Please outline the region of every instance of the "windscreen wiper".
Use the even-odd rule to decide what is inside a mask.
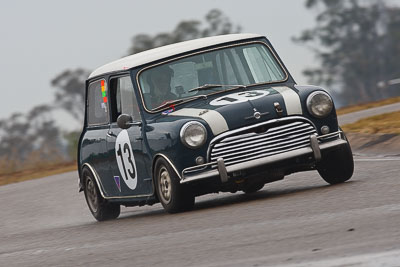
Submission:
[[[153,111],[155,111],[168,107],[172,106],[176,104],[178,104],[182,102],[183,102],[184,99],[178,99],[174,100],[171,100],[164,103],[160,105],[153,109]]]
[[[155,111],[163,109],[167,107],[171,107],[177,104],[179,104],[183,102],[191,101],[200,98],[207,99],[207,95],[196,95],[187,98],[172,100],[166,102],[160,105],[153,109],[151,110]]]
[[[188,92],[198,91],[202,90],[206,90],[214,88],[223,87],[233,87],[242,88],[246,88],[246,86],[244,85],[239,85],[215,84],[204,84],[204,85],[190,89]]]

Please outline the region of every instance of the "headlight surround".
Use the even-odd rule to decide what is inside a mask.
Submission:
[[[317,91],[310,94],[307,99],[307,108],[310,114],[317,118],[321,118],[325,117],[330,114],[333,108],[333,101],[329,94],[326,93],[322,91]]]
[[[192,149],[197,148],[201,146],[206,142],[207,138],[207,131],[205,127],[202,123],[195,121],[190,121],[192,122],[188,122],[182,126],[180,133],[180,137],[183,144],[188,147]]]

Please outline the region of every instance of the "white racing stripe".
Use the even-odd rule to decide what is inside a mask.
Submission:
[[[187,116],[191,117],[200,118],[206,121],[210,127],[214,135],[217,135],[221,133],[229,130],[227,123],[224,117],[218,112],[214,110],[204,109],[186,108],[184,108],[179,110],[168,114],[170,116]]]
[[[301,114],[302,114],[302,109],[299,95],[293,90],[288,87],[271,87],[275,90],[281,94],[284,100],[288,115]]]

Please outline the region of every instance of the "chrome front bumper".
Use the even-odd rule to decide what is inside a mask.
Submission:
[[[229,178],[229,174],[240,171],[253,168],[278,162],[280,161],[307,155],[313,156],[315,162],[321,161],[321,151],[328,150],[335,147],[344,145],[348,142],[343,139],[342,131],[338,131],[330,134],[320,136],[312,135],[310,137],[310,146],[301,148],[262,158],[252,160],[228,166],[225,166],[223,158],[218,158],[217,161],[212,162],[187,168],[182,171],[182,178],[180,182],[181,184],[213,177],[219,176],[222,182],[227,182]],[[328,138],[338,136],[338,139],[321,143],[318,140]],[[218,167],[215,169],[209,169],[212,165]]]

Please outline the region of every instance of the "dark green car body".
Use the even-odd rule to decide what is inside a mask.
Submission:
[[[162,158],[169,164],[181,184],[187,186],[195,196],[215,192],[241,190],[253,180],[263,184],[281,179],[286,175],[300,171],[317,169],[319,164],[329,152],[349,145],[338,125],[336,113],[333,103],[328,113],[321,117],[311,114],[309,96],[315,92],[330,96],[324,89],[314,86],[298,86],[283,64],[270,43],[265,37],[254,35],[238,35],[238,37],[217,40],[209,43],[205,42],[184,48],[180,47],[177,52],[169,52],[157,57],[146,59],[151,52],[140,58],[137,56],[114,65],[109,69],[105,68],[92,74],[86,82],[86,114],[83,130],[79,141],[78,164],[80,176],[80,189],[85,190],[83,168],[88,169],[93,175],[102,198],[108,202],[129,206],[151,204],[160,201],[156,192],[155,165],[157,159]],[[165,63],[172,64],[178,60],[185,60],[186,58],[233,47],[254,44],[263,46],[279,65],[282,78],[278,81],[264,82],[225,86],[220,89],[201,90],[196,91],[183,101],[169,104],[159,109],[151,109],[146,104],[142,73]],[[206,128],[205,141],[200,147],[189,147],[182,142],[183,126],[197,121]],[[132,89],[133,107],[128,126],[121,130],[118,116],[123,113],[123,104],[127,97],[123,95],[121,86]],[[207,63],[196,67],[198,73],[212,63]],[[134,61],[138,62],[124,67],[123,63]]]

